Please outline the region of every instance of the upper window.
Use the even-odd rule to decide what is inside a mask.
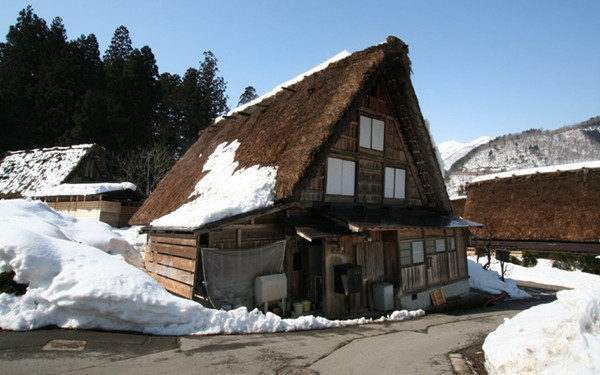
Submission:
[[[368,148],[376,150],[383,151],[384,147],[384,137],[385,129],[383,121],[360,115],[360,132],[359,143],[360,147]]]
[[[354,195],[355,175],[355,162],[351,161],[334,158],[328,158],[327,167],[327,181],[326,192],[327,194],[352,196]]]
[[[384,197],[388,198],[405,199],[406,172],[404,169],[385,167],[385,180]]]

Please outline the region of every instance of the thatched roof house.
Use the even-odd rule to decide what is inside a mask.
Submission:
[[[74,146],[45,148],[7,152],[0,162],[0,198],[5,199],[27,197],[46,201],[54,209],[81,218],[91,218],[102,221],[114,226],[124,226],[143,201],[144,197],[132,183],[114,183],[113,178],[107,166],[104,148],[94,144],[83,144]]]
[[[429,131],[424,122],[410,78],[411,71],[407,45],[395,37],[389,37],[386,42],[349,55],[343,54],[218,120],[216,124],[200,132],[198,140],[160,183],[130,223],[143,224],[149,235],[148,271],[172,292],[203,301],[207,296],[214,306],[229,305],[238,286],[213,284],[246,272],[250,281],[257,275],[283,271],[288,278],[287,295],[293,299],[310,299],[313,306],[329,316],[340,315],[346,304],[334,282],[340,264],[350,264],[363,269],[362,290],[350,305],[355,309],[366,308],[372,300],[370,286],[373,281],[388,281],[398,292],[394,298],[396,306],[423,307],[430,304],[429,291],[439,288],[450,296],[468,290],[465,253],[466,228],[475,224],[454,217]],[[282,267],[259,268],[251,274],[249,264],[256,261],[243,258],[264,250],[247,250],[284,241]],[[206,248],[239,250],[229,272],[216,279],[210,278],[212,259]],[[214,295],[229,290],[229,297]]]
[[[148,224],[153,220],[169,213],[191,200],[190,196],[196,185],[207,173],[202,168],[219,144],[241,141],[235,157],[239,169],[255,166],[278,166],[274,200],[279,201],[301,200],[301,192],[306,188],[317,173],[317,167],[326,160],[330,148],[341,139],[348,123],[355,120],[363,99],[371,93],[372,88],[377,81],[385,82],[387,93],[401,100],[390,100],[392,108],[386,108],[387,112],[395,114],[403,125],[400,130],[412,149],[419,151],[419,164],[415,163],[416,172],[424,180],[425,190],[421,193],[426,206],[438,208],[441,212],[450,213],[451,209],[437,161],[434,147],[420,111],[415,93],[410,81],[410,62],[407,55],[408,47],[400,40],[392,37],[385,43],[348,56],[288,87],[273,96],[229,116],[201,132],[197,141],[158,186],[132,220],[132,224]]]
[[[100,146],[93,144],[82,144],[73,146],[44,148],[7,152],[0,162],[0,197],[34,196],[45,190],[52,188],[64,183],[82,183],[111,181],[112,177],[105,162],[105,150]]]
[[[491,242],[498,246],[527,250],[593,252],[600,252],[600,162],[586,162],[573,164],[507,172],[479,177],[467,186],[467,197],[463,217],[486,224],[484,228],[474,233],[480,243]]]

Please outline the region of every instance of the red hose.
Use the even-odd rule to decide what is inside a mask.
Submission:
[[[483,306],[484,308],[488,306],[490,303],[498,301],[506,297],[507,295],[506,291],[503,291],[502,294],[487,301]]]

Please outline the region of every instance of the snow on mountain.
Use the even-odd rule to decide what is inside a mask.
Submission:
[[[510,134],[502,136],[476,146],[459,159],[452,162],[446,173],[445,180],[448,193],[450,198],[465,195],[465,185],[478,176],[509,171],[600,160],[600,117],[596,117],[582,123],[549,131],[537,129],[532,129],[516,134]],[[447,148],[449,153],[453,150],[451,143]]]
[[[493,139],[492,137],[482,136],[472,141],[467,143],[463,143],[452,140],[448,141],[442,143],[437,146],[441,155],[442,159],[444,163],[444,170],[448,171],[455,162],[463,157],[473,149],[483,144],[487,143]]]

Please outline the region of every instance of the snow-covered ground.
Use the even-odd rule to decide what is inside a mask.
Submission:
[[[245,308],[228,311],[208,309],[192,301],[173,296],[154,280],[138,268],[145,241],[136,228],[113,230],[105,224],[91,220],[79,220],[52,210],[43,202],[19,200],[0,201],[0,272],[14,271],[16,282],[29,284],[25,295],[0,294],[0,329],[29,330],[51,325],[67,328],[122,330],[164,335],[257,333],[315,329],[364,324],[380,321],[402,320],[424,315],[423,311],[397,311],[380,319],[328,320],[322,317],[306,316],[295,319],[283,319],[271,313],[264,314],[258,310],[249,311]],[[568,373],[591,374],[600,372],[600,276],[577,272],[569,272],[551,268],[549,262],[540,260],[538,266],[531,268],[512,266],[506,282],[499,280],[498,263],[493,262],[491,271],[484,271],[474,258],[469,258],[470,286],[498,295],[505,290],[511,298],[527,298],[528,294],[517,288],[515,280],[533,281],[544,284],[560,285],[574,289],[559,292],[557,301],[527,310],[506,321],[487,337],[483,347],[486,355],[486,365],[490,374],[509,374]],[[121,233],[131,245],[115,232]]]
[[[540,259],[537,266],[530,268],[509,264],[508,284],[512,285],[515,280],[531,281],[542,284],[564,286],[572,289],[558,292],[556,301],[528,309],[505,321],[493,332],[488,335],[483,345],[488,374],[600,374],[600,276],[576,271],[570,272],[551,267],[551,261]],[[498,288],[500,267],[499,262],[494,260],[490,271],[484,271],[494,278],[485,278],[491,281],[495,278],[494,288]],[[473,271],[481,272],[474,258],[469,258],[469,270],[473,287]]]
[[[0,200],[0,272],[15,271],[15,282],[29,284],[25,295],[0,294],[0,328],[11,330],[29,330],[51,325],[67,328],[118,330],[134,331],[162,335],[173,335],[271,332],[316,329],[371,323],[375,321],[391,321],[407,319],[423,315],[424,311],[397,311],[380,319],[329,320],[321,317],[305,316],[295,319],[283,319],[271,313],[264,314],[258,310],[249,311],[245,308],[228,311],[208,309],[195,302],[177,297],[169,293],[157,282],[141,270],[125,262],[132,255],[140,255],[122,237],[111,231],[109,226],[94,220],[79,220],[52,210],[44,203],[37,201],[13,200]],[[139,244],[143,241],[133,231],[120,231]]]

